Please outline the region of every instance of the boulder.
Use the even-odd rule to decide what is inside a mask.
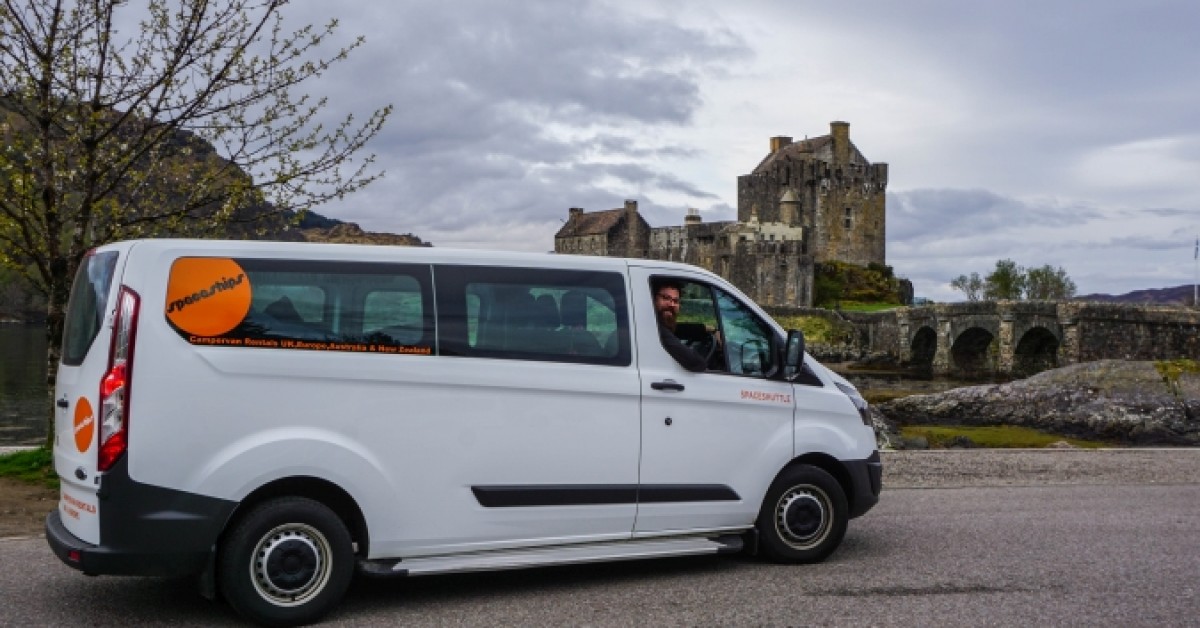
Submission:
[[[910,396],[879,404],[878,409],[890,419],[900,424],[991,425],[1017,425],[1072,437],[1098,439],[1141,445],[1200,445],[1200,373],[1185,369],[1180,373],[1163,374],[1160,362],[1104,360],[1073,365],[1040,373],[1029,378],[1004,384],[964,387],[935,394]]]

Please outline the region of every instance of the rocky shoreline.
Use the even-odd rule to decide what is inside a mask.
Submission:
[[[1200,369],[1195,361],[1186,360],[1165,362],[1103,360],[1062,367],[1009,383],[958,388],[935,394],[909,396],[875,405],[877,431],[883,446],[904,446],[897,436],[897,426],[909,424],[985,426],[1004,425],[1021,426],[1059,435],[1141,446],[1155,445],[1200,446]]]

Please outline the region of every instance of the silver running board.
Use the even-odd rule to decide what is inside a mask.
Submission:
[[[379,576],[410,576],[518,569],[560,565],[738,552],[743,549],[742,535],[728,534],[717,537],[679,537],[659,539],[646,539],[588,544],[480,552],[442,556],[421,557],[396,560],[359,560],[359,568],[364,574]]]

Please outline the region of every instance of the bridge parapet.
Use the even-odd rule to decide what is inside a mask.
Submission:
[[[1149,360],[1187,358],[1200,360],[1200,310],[1179,306],[1162,306],[1066,301],[994,301],[926,305],[873,313],[826,312],[830,316],[852,324],[857,330],[854,338],[834,351],[840,359],[867,359],[887,357],[900,363],[928,369],[934,374],[961,376],[1025,376],[1045,369],[1074,363],[1106,359]],[[812,311],[775,307],[771,314],[784,313],[812,315]]]
[[[1059,304],[1058,318],[1064,329],[1063,352],[1064,364],[1105,359],[1146,360],[1188,358],[1200,360],[1200,310],[1185,307],[1083,302],[1067,302]]]

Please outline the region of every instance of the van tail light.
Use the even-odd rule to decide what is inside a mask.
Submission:
[[[108,471],[127,450],[129,423],[129,402],[136,330],[140,299],[137,294],[123,285],[118,298],[107,370],[100,387],[100,441],[97,466],[99,471]]]

